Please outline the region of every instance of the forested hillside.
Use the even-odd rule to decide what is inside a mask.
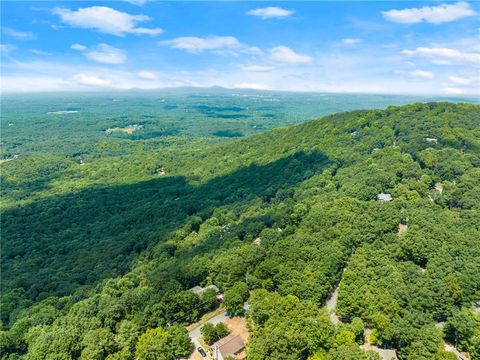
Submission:
[[[151,359],[150,344],[157,341],[158,359],[175,359],[187,355],[190,349],[185,327],[215,306],[210,296],[199,297],[187,289],[212,284],[231,293],[248,286],[250,340],[247,346],[248,359],[289,360],[377,359],[377,355],[360,349],[366,328],[374,345],[396,350],[400,359],[455,359],[454,355],[443,350],[445,340],[480,360],[480,105],[431,103],[335,114],[314,121],[240,139],[207,145],[193,141],[182,146],[156,147],[138,141],[134,144],[99,142],[84,163],[74,156],[33,153],[28,157],[2,163],[2,331],[0,337],[3,359]],[[337,312],[343,321],[335,326],[330,320],[323,304],[338,284],[339,294]],[[100,156],[104,147],[110,156]]]

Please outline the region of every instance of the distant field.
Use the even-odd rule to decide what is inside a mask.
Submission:
[[[440,98],[404,96],[270,92],[247,90],[209,89],[176,90],[98,93],[61,93],[8,95],[3,97],[2,104],[0,160],[40,152],[75,157],[92,152],[99,141],[122,144],[143,141],[148,146],[168,145],[185,142],[194,137],[210,142],[251,135],[277,127],[301,123],[331,113],[361,109],[384,108],[389,105],[398,105],[421,101],[434,101]],[[450,101],[465,101],[459,98],[441,98]],[[136,131],[122,131],[118,129],[132,129]],[[478,102],[469,98],[468,102]]]

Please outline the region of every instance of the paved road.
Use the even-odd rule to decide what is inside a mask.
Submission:
[[[334,325],[338,325],[340,323],[340,319],[339,318],[336,314],[336,307],[338,299],[338,290],[339,284],[337,284],[334,290],[334,291],[330,297],[326,302],[326,307],[329,314],[330,319]]]
[[[189,335],[192,342],[195,346],[195,350],[191,355],[189,359],[195,359],[200,358],[208,360],[213,359],[207,352],[207,357],[203,358],[199,355],[197,348],[202,345],[197,341],[201,336],[201,329],[206,323],[210,323],[215,325],[228,319],[229,317],[225,311],[211,318],[201,325],[190,331]],[[245,301],[243,308],[247,311],[249,307],[249,304]]]
[[[210,319],[205,323],[189,332],[189,335],[192,340],[195,339],[199,338],[201,335],[200,329],[207,323],[210,323],[215,325],[228,319],[230,317],[228,317],[226,312],[224,312]]]
[[[468,360],[468,358],[463,354],[457,350],[454,346],[445,342],[444,345],[444,349],[449,352],[453,353],[459,360]]]

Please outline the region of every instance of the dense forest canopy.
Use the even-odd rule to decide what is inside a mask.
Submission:
[[[374,345],[396,350],[400,359],[453,359],[443,348],[444,340],[480,359],[480,317],[477,306],[480,296],[480,105],[439,102],[339,113],[306,123],[229,141],[216,141],[198,138],[165,146],[159,142],[95,139],[94,146],[83,155],[25,150],[28,155],[2,163],[2,331],[0,337],[3,359],[148,359],[154,346],[165,355],[159,359],[177,359],[190,352],[184,325],[192,323],[215,305],[208,296],[199,297],[189,290],[192,286],[215,284],[232,299],[249,297],[250,340],[247,345],[248,359],[376,359],[378,355],[359,349],[366,328]],[[343,322],[334,325],[323,305],[338,283],[337,311]]]
[[[422,101],[438,101],[443,98],[423,96],[299,93],[213,88],[176,88],[153,91],[79,92],[16,94],[2,94],[1,140],[0,159],[6,159],[16,155],[22,156],[41,153],[69,157],[77,162],[88,157],[103,157],[115,154],[123,154],[138,148],[154,149],[175,144],[189,143],[194,138],[206,142],[218,141],[260,133],[273,128],[301,123],[325,115],[341,111],[378,108]],[[449,97],[443,99],[454,102],[466,101],[464,98]],[[479,99],[471,98],[468,102],[479,103]]]

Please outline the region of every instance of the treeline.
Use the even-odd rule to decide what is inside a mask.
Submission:
[[[476,358],[480,358],[480,319],[474,303],[480,299],[480,175],[480,107],[474,105],[439,103],[391,107],[383,111],[363,111],[333,115],[313,122],[206,148],[187,147],[161,152],[125,155],[117,174],[131,173],[123,185],[100,186],[116,176],[107,172],[97,178],[93,175],[116,162],[93,162],[47,183],[51,187],[36,194],[37,199],[7,210],[2,218],[3,249],[2,274],[17,274],[3,284],[1,347],[3,358],[174,359],[188,353],[190,344],[181,326],[193,322],[215,305],[211,297],[199,298],[188,290],[192,286],[214,284],[227,293],[234,310],[250,292],[248,317],[251,335],[247,348],[248,359],[378,359],[376,353],[361,351],[365,329],[371,329],[370,340],[377,346],[396,349],[401,359],[453,359],[443,348],[444,339]],[[334,327],[322,306],[340,280],[337,312],[347,323]],[[391,194],[393,201],[387,203],[376,199],[379,193]],[[83,181],[76,192],[65,191],[74,183]],[[47,196],[57,189],[65,189],[59,196]],[[95,186],[85,186],[91,174]],[[165,176],[154,172],[161,167]],[[133,182],[136,173],[141,182]]]

